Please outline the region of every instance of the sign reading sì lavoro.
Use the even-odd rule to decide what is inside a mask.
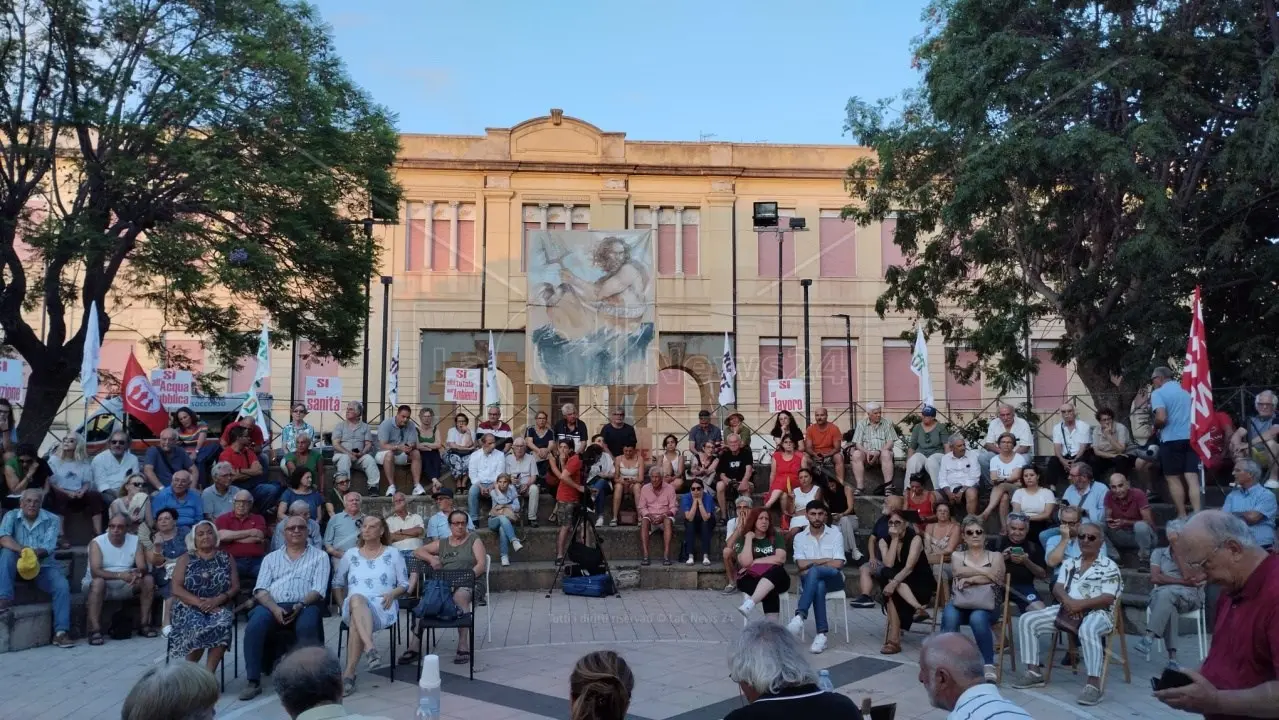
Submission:
[[[445,401],[459,404],[478,403],[480,399],[481,369],[447,368],[445,376]]]
[[[801,379],[769,380],[768,403],[770,413],[777,413],[782,411],[797,412],[802,413],[806,412],[805,401],[805,382]]]
[[[24,363],[21,359],[13,358],[0,358],[0,397],[12,402],[21,403],[23,396],[23,371]]]

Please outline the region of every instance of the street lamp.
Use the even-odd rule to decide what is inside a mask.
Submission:
[[[850,423],[852,420],[853,406],[854,400],[852,382],[852,349],[851,326],[851,318],[849,314],[843,313],[833,314],[831,317],[843,319],[845,326],[846,362],[846,373],[847,398],[850,417]]]
[[[800,280],[803,293],[803,320],[804,342],[804,371],[805,393],[805,404],[808,414],[808,418],[812,418],[811,395],[811,379],[810,374],[811,368],[810,315],[809,294],[813,279],[805,278]]]
[[[781,378],[784,364],[783,359],[784,355],[782,339],[783,335],[783,255],[784,233],[788,231],[792,233],[807,231],[805,218],[799,217],[789,217],[787,227],[780,227],[778,203],[774,201],[753,202],[753,228],[756,233],[771,232],[776,233],[778,245],[778,314],[777,355],[777,379]]]
[[[382,376],[380,402],[380,413],[384,415],[386,411],[387,361],[387,356],[389,341],[388,334],[389,312],[389,296],[393,280],[392,276],[381,276],[381,283],[384,287],[382,329],[382,345],[381,370]]]
[[[363,343],[362,413],[362,420],[367,420],[369,381],[369,318],[371,314],[371,275],[366,277],[365,290],[365,305]],[[360,225],[364,231],[371,262],[373,254],[373,229],[375,225],[391,226],[399,224],[396,219],[374,218],[371,211],[370,215],[359,220],[347,221],[351,225]]]

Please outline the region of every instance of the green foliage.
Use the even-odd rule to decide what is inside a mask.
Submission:
[[[366,315],[364,288],[378,256],[355,218],[396,216],[400,192],[391,171],[399,144],[392,118],[348,78],[326,31],[310,5],[283,0],[0,0],[0,143],[7,149],[0,160],[0,318],[6,343],[23,356],[33,368],[22,435],[41,436],[79,367],[84,343],[84,307],[106,298],[161,310],[166,327],[199,336],[224,364],[253,352],[263,312],[270,314],[276,340],[305,336],[316,352],[340,360],[353,359]],[[42,338],[23,315],[23,308],[44,308],[48,325]],[[19,237],[35,252],[24,258],[14,248]],[[51,209],[44,219],[30,209],[43,200]]]
[[[1096,2],[1076,0],[936,0],[925,13],[929,26],[915,47],[923,84],[896,102],[849,100],[846,129],[876,155],[850,168],[847,181],[855,202],[844,213],[864,225],[897,214],[896,241],[906,260],[887,272],[888,287],[876,309],[914,314],[949,344],[974,349],[977,363],[950,369],[963,380],[980,367],[986,383],[1006,393],[1036,368],[1026,351],[1026,337],[1061,339],[1054,359],[1075,361],[1080,378],[1095,398],[1106,397],[1122,416],[1154,365],[1177,363],[1184,354],[1193,286],[1202,284],[1212,373],[1216,385],[1270,382],[1279,374],[1276,339],[1279,219],[1279,31],[1274,0],[1136,0]]]

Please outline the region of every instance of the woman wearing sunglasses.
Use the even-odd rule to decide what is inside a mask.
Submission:
[[[942,632],[958,632],[961,625],[968,623],[983,660],[985,680],[995,683],[997,676],[994,660],[994,645],[991,625],[1002,602],[1001,586],[1005,583],[1005,570],[1003,556],[999,553],[988,550],[985,543],[985,531],[980,516],[969,515],[962,521],[964,548],[952,554],[951,561],[953,580],[951,598],[942,613]]]
[[[144,527],[149,508],[149,496],[144,490],[147,481],[141,474],[134,474],[129,476],[121,487],[119,495],[111,504],[108,513],[108,517],[123,515],[128,521],[127,534],[139,534],[140,526]],[[149,528],[147,528],[147,541],[150,537]],[[144,543],[149,548],[150,542]]]
[[[1012,685],[1018,689],[1044,687],[1046,683],[1040,662],[1039,635],[1054,631],[1061,610],[1064,622],[1077,623],[1079,639],[1087,675],[1087,682],[1077,700],[1080,705],[1097,705],[1103,697],[1100,678],[1105,650],[1103,641],[1113,628],[1112,611],[1122,589],[1122,580],[1119,567],[1102,552],[1104,537],[1102,528],[1093,522],[1082,522],[1077,537],[1081,554],[1078,558],[1066,557],[1061,564],[1052,592],[1059,605],[1025,613],[1017,620],[1017,644],[1026,667],[1026,673]]]
[[[936,589],[936,579],[924,551],[924,542],[898,510],[894,509],[888,516],[888,537],[878,539],[878,551],[883,563],[877,573],[877,578],[883,587],[884,610],[888,618],[888,633],[880,654],[895,654],[901,651],[901,633],[908,630],[913,620],[930,621],[926,606]]]

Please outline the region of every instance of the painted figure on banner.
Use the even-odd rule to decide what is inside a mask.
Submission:
[[[529,356],[534,358],[532,382],[556,385],[652,384],[656,382],[657,350],[654,305],[655,288],[652,231],[535,231],[530,233]]]

